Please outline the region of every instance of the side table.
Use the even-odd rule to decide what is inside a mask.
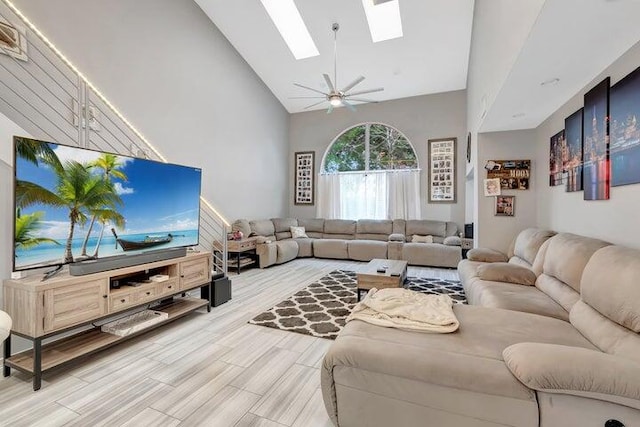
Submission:
[[[228,265],[229,268],[236,268],[237,274],[240,274],[241,268],[255,264],[257,262],[256,245],[256,237],[250,237],[239,240],[231,240],[227,241]],[[221,248],[216,249],[220,252]]]

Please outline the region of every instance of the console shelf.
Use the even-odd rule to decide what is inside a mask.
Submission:
[[[12,317],[13,323],[11,333],[4,346],[4,376],[9,376],[11,368],[32,374],[34,391],[41,387],[41,374],[46,371],[109,347],[169,322],[203,307],[210,310],[211,301],[203,299],[180,297],[188,291],[211,286],[212,253],[201,252],[187,255],[183,257],[81,276],[60,275],[42,282],[39,276],[31,276],[24,279],[4,281],[4,310]],[[123,337],[103,332],[96,327],[44,344],[43,340],[79,329],[133,310],[144,309],[152,304],[158,304],[153,309],[168,313],[168,318],[151,325],[147,328]],[[11,338],[13,334],[33,341],[33,350],[11,355]],[[160,281],[148,280],[155,275],[160,275]]]

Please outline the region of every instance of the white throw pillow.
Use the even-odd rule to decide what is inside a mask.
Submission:
[[[420,235],[415,235],[415,233],[412,237],[412,243],[433,243],[433,236],[429,235],[424,236]]]
[[[306,234],[305,227],[297,227],[291,226],[290,229],[292,236],[293,239],[298,238],[309,238]]]

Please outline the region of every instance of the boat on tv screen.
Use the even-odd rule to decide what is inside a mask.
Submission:
[[[201,174],[201,169],[106,153],[14,136],[15,150],[15,216],[14,271],[155,250],[198,245]]]

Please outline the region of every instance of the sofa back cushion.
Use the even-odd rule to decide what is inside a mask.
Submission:
[[[576,292],[580,292],[580,284],[584,269],[593,254],[598,250],[611,244],[600,240],[576,235],[569,233],[560,233],[552,238],[546,251],[543,266],[543,274],[553,277],[573,288]]]
[[[401,234],[406,236],[406,220],[402,219],[394,219],[392,222],[392,233],[395,234]]]
[[[538,252],[543,243],[553,236],[555,232],[549,230],[545,230],[534,228],[529,228],[520,232],[516,238],[513,251],[513,255],[527,262],[531,266],[534,262]]]
[[[638,282],[640,275],[640,251],[619,246],[608,246],[597,251],[590,259],[584,271],[581,284],[581,299],[570,312],[570,322],[595,345],[603,351],[640,361],[640,291]]]
[[[270,239],[275,240],[275,228],[271,220],[253,220],[248,222],[250,226],[252,234],[255,235],[264,236]]]
[[[355,238],[356,230],[356,221],[351,220],[326,219],[324,225],[324,231],[323,238],[334,239],[340,239],[351,240]]]
[[[289,239],[292,237],[291,234],[290,227],[298,227],[298,220],[294,218],[272,218],[271,220],[273,223],[275,231],[275,236],[277,240]]]
[[[252,231],[248,220],[244,219],[238,219],[231,225],[231,229],[234,233],[236,231],[240,231],[243,233],[243,237],[245,238],[249,237]]]
[[[393,228],[393,222],[390,220],[368,220],[358,220],[356,227],[356,239],[363,240],[369,240],[388,241],[389,235],[392,234]]]
[[[406,220],[406,229],[405,236],[420,235],[431,235],[435,237],[437,236],[442,238],[446,237],[447,223],[443,221],[429,220]]]
[[[306,235],[310,238],[322,238],[324,231],[324,225],[325,219],[298,219],[298,226],[305,228]]]
[[[456,223],[454,222],[449,221],[447,222],[446,223],[446,235],[443,237],[452,236],[458,236],[458,227]]]

